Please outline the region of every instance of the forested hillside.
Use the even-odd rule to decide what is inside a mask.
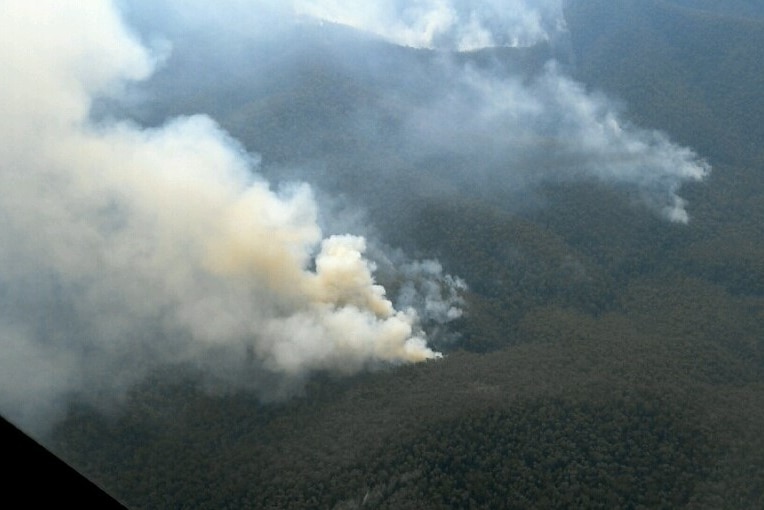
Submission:
[[[268,177],[315,178],[320,188],[339,192],[371,218],[380,239],[417,257],[437,258],[446,270],[466,281],[464,316],[448,325],[454,334],[438,346],[446,357],[420,364],[384,367],[349,379],[321,373],[313,375],[301,396],[268,403],[245,391],[210,392],[195,366],[167,367],[132,389],[121,407],[110,413],[74,405],[47,441],[52,449],[133,508],[412,508],[623,508],[754,509],[764,507],[764,240],[764,13],[756,1],[706,2],[698,0],[572,0],[567,7],[569,59],[559,63],[587,88],[620,100],[627,122],[665,132],[706,159],[714,169],[706,180],[681,186],[691,220],[686,224],[672,223],[647,208],[638,189],[594,179],[548,180],[531,189],[456,177],[462,161],[420,157],[419,149],[383,144],[360,151],[371,130],[399,130],[405,108],[422,90],[399,82],[379,83],[375,79],[419,64],[426,81],[432,52],[389,46],[375,39],[351,45],[353,52],[380,51],[387,57],[362,71],[345,72],[320,39],[355,37],[341,30],[322,36],[319,27],[308,27],[305,38],[317,38],[295,69],[284,69],[294,87],[247,89],[248,69],[164,97],[174,63],[152,84],[158,105],[150,113],[132,112],[141,121],[159,123],[164,116],[205,110],[261,157]],[[494,66],[526,79],[542,70],[554,48],[545,43],[528,49],[508,49],[458,55],[476,66]],[[381,113],[368,125],[359,125],[353,112]],[[401,184],[396,192],[378,183],[392,179]]]

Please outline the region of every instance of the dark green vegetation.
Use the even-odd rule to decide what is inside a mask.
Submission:
[[[764,255],[764,22],[757,2],[731,1],[726,16],[718,2],[641,0],[583,0],[571,2],[568,13],[576,79],[625,101],[628,118],[641,125],[661,129],[708,158],[715,170],[706,182],[682,188],[693,220],[682,227],[653,216],[626,191],[592,183],[548,185],[540,193],[544,206],[519,211],[482,191],[446,196],[432,190],[436,180],[425,171],[406,180],[408,195],[382,196],[368,204],[385,241],[419,255],[436,258],[469,283],[467,315],[456,326],[464,338],[442,361],[394,368],[343,380],[319,375],[307,385],[305,397],[264,405],[246,392],[213,397],[203,391],[193,371],[163,373],[132,391],[120,412],[107,417],[85,408],[74,408],[50,439],[53,449],[134,508],[631,508],[754,509],[764,507]],[[328,189],[349,178],[354,162],[341,159],[343,148],[357,142],[341,114],[375,99],[371,84],[325,70],[315,58],[292,90],[272,91],[227,110],[208,105],[232,132],[271,161],[325,156]],[[277,142],[274,132],[306,141],[304,146]],[[534,66],[539,55],[517,55],[521,66]],[[402,155],[396,172],[413,172]],[[184,111],[184,97],[168,111]],[[423,58],[417,51],[400,58]],[[388,121],[397,120],[394,103]]]

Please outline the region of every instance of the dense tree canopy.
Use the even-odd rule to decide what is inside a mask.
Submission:
[[[726,11],[715,2],[667,0],[582,0],[570,2],[567,10],[574,77],[623,101],[629,121],[664,131],[709,159],[715,169],[707,181],[681,189],[690,204],[691,221],[686,226],[669,223],[637,204],[632,191],[595,182],[547,183],[538,193],[542,206],[519,209],[481,190],[443,198],[425,191],[436,185],[428,171],[415,172],[401,155],[397,172],[412,174],[407,195],[380,196],[366,204],[387,243],[430,256],[467,281],[465,316],[453,325],[462,340],[444,346],[444,360],[383,369],[344,380],[317,373],[299,398],[268,404],[243,391],[210,395],[193,367],[169,367],[131,391],[122,409],[108,415],[87,407],[73,407],[48,441],[51,448],[134,508],[632,508],[750,509],[764,507],[764,185],[764,96],[764,14],[756,1],[730,2]],[[237,102],[180,96],[166,110],[176,114],[192,103],[218,114],[223,125],[272,162],[320,151],[332,170],[327,186],[340,186],[354,169],[340,154],[357,141],[352,128],[341,123],[342,112],[376,100],[371,85],[325,68],[316,57],[292,90],[271,91],[251,100],[240,90]],[[540,47],[495,55],[522,69],[534,69],[546,50]],[[386,166],[396,163],[387,148],[379,147]],[[427,51],[413,50],[405,58],[427,59]],[[391,127],[396,123],[396,104],[389,105]],[[304,145],[286,143],[291,136],[311,142]]]

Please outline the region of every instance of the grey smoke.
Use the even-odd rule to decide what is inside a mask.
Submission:
[[[631,124],[622,104],[569,78],[562,1],[477,2],[449,0],[355,2],[308,0],[289,3],[255,2],[266,10],[265,20],[280,19],[267,28],[257,21],[261,10],[243,2],[233,2],[237,21],[218,20],[204,31],[202,21],[185,10],[183,20],[169,15],[166,23],[179,42],[167,66],[147,88],[155,109],[145,119],[156,122],[162,118],[156,112],[187,113],[200,105],[274,162],[293,167],[290,175],[320,188],[341,189],[351,201],[381,209],[393,197],[473,192],[479,197],[515,204],[546,183],[591,180],[633,189],[647,207],[673,222],[686,223],[690,217],[680,191],[683,183],[702,180],[710,171],[710,166],[690,148],[678,146],[664,133]],[[463,33],[481,19],[490,35],[481,51],[459,52],[448,36],[414,43],[390,34],[402,27],[424,38],[429,20],[445,13],[460,13],[451,17],[451,33]],[[506,41],[536,31],[523,45],[512,45]],[[213,84],[204,83],[205,77],[218,78]],[[228,23],[239,28],[225,32]]]
[[[294,0],[293,5],[295,13],[317,19],[350,26],[376,35],[396,44],[419,48],[442,49],[469,51],[496,46],[519,47],[528,46],[552,39],[557,33],[565,29],[561,0],[415,0],[411,1],[391,0],[376,0],[361,3],[350,0]]]
[[[691,150],[672,143],[664,133],[640,128],[623,121],[616,105],[605,96],[589,92],[580,84],[565,76],[556,62],[550,60],[539,73],[530,78],[497,76],[467,65],[457,74],[456,87],[431,102],[413,110],[406,120],[404,137],[423,158],[437,154],[454,154],[467,161],[464,170],[477,175],[491,187],[507,181],[510,188],[525,189],[547,182],[570,181],[591,178],[605,182],[631,185],[640,190],[646,203],[671,221],[685,223],[689,220],[685,202],[677,193],[682,183],[702,180],[711,168]]]
[[[0,412],[28,429],[42,427],[65,408],[69,398],[83,398],[95,403],[113,400],[153,369],[166,364],[190,363],[207,371],[213,380],[256,388],[259,382],[275,379],[282,388],[317,369],[353,373],[379,363],[418,362],[440,356],[428,346],[415,309],[397,310],[373,276],[374,264],[364,256],[368,244],[362,236],[346,234],[324,235],[318,223],[318,207],[310,186],[296,182],[275,188],[254,173],[259,160],[205,115],[178,117],[151,128],[104,117],[94,123],[89,115],[95,97],[121,94],[131,81],[147,79],[158,60],[128,31],[111,2],[14,2],[5,3],[0,55],[6,67],[0,89],[2,147],[0,151],[0,323]]]
[[[0,56],[5,65],[0,91],[2,109],[0,163],[0,346],[0,412],[29,428],[64,410],[68,396],[108,402],[162,363],[189,363],[200,367],[215,381],[267,391],[271,397],[287,393],[314,370],[354,373],[379,363],[419,361],[439,356],[427,339],[450,337],[442,327],[462,314],[465,284],[434,261],[399,260],[366,235],[377,224],[411,220],[404,209],[429,197],[461,192],[508,202],[549,182],[592,180],[635,189],[648,209],[680,224],[690,220],[681,184],[703,179],[711,167],[690,149],[674,144],[666,134],[632,125],[616,102],[568,78],[562,54],[566,30],[560,1],[482,2],[447,0],[353,2],[338,0],[188,2],[177,0],[87,3],[18,0],[5,3]],[[371,227],[355,228],[360,221],[334,218],[326,204],[345,200],[357,209],[368,204]],[[378,283],[376,273],[395,284],[392,296]],[[137,28],[135,34],[125,27],[123,16]]]

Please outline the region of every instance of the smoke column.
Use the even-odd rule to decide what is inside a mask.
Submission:
[[[147,79],[157,62],[126,28],[110,2],[18,1],[3,2],[3,29],[0,33],[0,60],[5,64],[0,89],[2,113],[0,155],[0,332],[0,412],[27,428],[62,409],[67,395],[105,399],[140,379],[147,371],[163,363],[193,362],[226,379],[245,363],[246,352],[259,371],[296,377],[316,369],[353,373],[375,362],[415,362],[438,357],[418,330],[416,313],[396,310],[373,278],[374,265],[364,258],[365,239],[349,235],[322,238],[314,199],[307,185],[293,184],[275,189],[252,173],[258,161],[205,115],[177,118],[150,130],[122,121],[91,121],[89,114],[94,97],[118,94],[128,81]]]

